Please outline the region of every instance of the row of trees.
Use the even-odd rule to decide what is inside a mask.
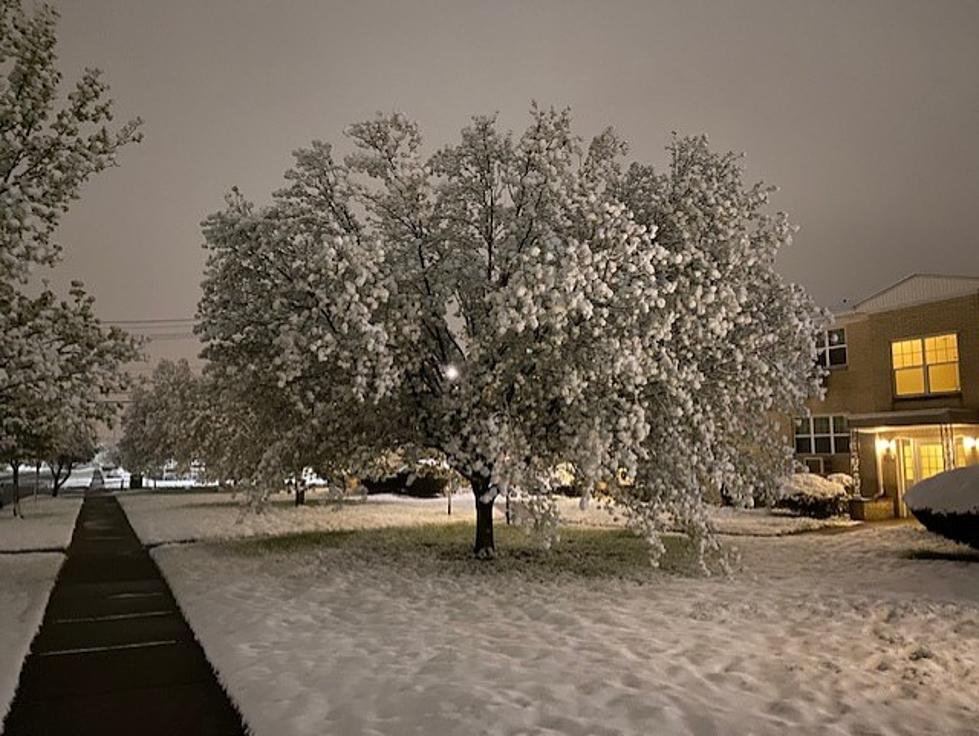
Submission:
[[[203,223],[208,257],[198,317],[215,441],[240,479],[261,495],[273,480],[311,466],[328,476],[372,471],[379,457],[437,457],[470,483],[476,502],[476,555],[493,555],[492,509],[498,494],[517,495],[545,526],[556,517],[551,478],[557,464],[570,466],[583,496],[600,487],[658,551],[664,524],[683,526],[704,554],[714,543],[702,500],[720,491],[744,503],[771,494],[792,458],[771,417],[777,412],[797,412],[819,386],[812,338],[825,316],[800,288],[783,282],[773,264],[794,231],[784,214],[766,212],[771,187],[745,184],[739,156],[713,152],[704,138],[676,138],[664,172],[642,163],[624,164],[626,145],[610,128],[586,145],[572,130],[570,114],[531,107],[531,124],[520,137],[501,130],[494,117],[474,117],[457,142],[425,156],[418,126],[400,114],[382,115],[347,129],[353,150],[341,157],[322,141],[297,152],[285,186],[259,207],[233,189],[224,208]]]
[[[117,150],[140,137],[138,119],[111,130],[112,111],[107,88],[98,70],[88,68],[65,94],[55,56],[57,12],[48,5],[38,5],[26,13],[19,0],[0,0],[0,336],[0,459],[13,469],[13,513],[19,513],[19,469],[22,463],[48,463],[56,493],[75,463],[94,456],[98,424],[110,422],[117,406],[109,398],[129,387],[123,364],[138,356],[135,340],[116,328],[105,329],[93,312],[93,300],[78,282],[73,282],[67,299],[62,299],[51,290],[44,279],[32,278],[34,268],[55,266],[62,250],[54,238],[60,220],[89,177],[115,164]]]

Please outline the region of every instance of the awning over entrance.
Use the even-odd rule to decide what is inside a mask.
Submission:
[[[848,424],[851,429],[863,429],[872,428],[876,429],[914,425],[943,424],[947,425],[979,423],[979,410],[962,408],[931,408],[916,410],[904,410],[866,414],[848,415]]]

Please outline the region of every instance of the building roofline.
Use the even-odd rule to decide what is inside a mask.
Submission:
[[[865,313],[861,308],[870,301],[890,291],[915,278],[927,278],[950,279],[960,281],[974,282],[979,291],[979,276],[929,272],[914,272],[850,304],[836,305],[829,310],[834,317],[838,318],[855,317]],[[942,297],[938,299],[925,299],[912,302],[902,306],[913,306],[924,303],[928,303],[956,297]]]

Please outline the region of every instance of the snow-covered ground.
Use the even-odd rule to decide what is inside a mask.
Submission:
[[[474,501],[471,493],[458,494],[452,500],[452,517],[447,515],[447,502],[445,498],[421,499],[383,494],[348,500],[341,506],[329,503],[317,491],[308,494],[309,506],[294,508],[289,496],[279,496],[260,514],[243,511],[240,498],[229,493],[123,492],[118,497],[139,537],[147,544],[176,541],[233,538],[342,529],[358,529],[445,523],[449,521],[471,522],[474,515]],[[716,527],[722,534],[776,536],[853,523],[839,520],[818,520],[761,510],[743,511],[730,508],[712,509]],[[561,498],[559,502],[563,521],[571,525],[615,526],[621,523],[593,502],[583,511],[577,499]],[[504,504],[499,501],[494,508],[497,518],[503,518]]]
[[[64,558],[61,554],[32,554],[0,555],[0,642],[0,724],[6,715],[15,692],[21,667],[32,640],[41,622],[49,594]]]
[[[979,708],[979,563],[954,559],[969,552],[911,525],[861,529],[841,534],[736,539],[745,567],[731,579],[684,577],[651,570],[646,581],[566,577],[548,581],[520,574],[518,561],[494,574],[445,568],[411,549],[382,561],[342,548],[307,548],[271,554],[243,554],[240,543],[159,547],[154,553],[207,652],[257,736],[335,733],[407,734],[856,734],[976,734]]]
[[[21,499],[22,518],[13,518],[10,506],[5,506],[0,512],[0,552],[64,548],[69,544],[82,498],[76,495],[62,496],[55,498],[45,495],[38,495],[36,499],[30,496]]]

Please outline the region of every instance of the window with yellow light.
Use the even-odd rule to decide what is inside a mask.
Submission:
[[[891,342],[892,366],[894,377],[894,390],[896,396],[914,396],[958,392],[960,388],[957,337],[955,333],[895,341]]]

